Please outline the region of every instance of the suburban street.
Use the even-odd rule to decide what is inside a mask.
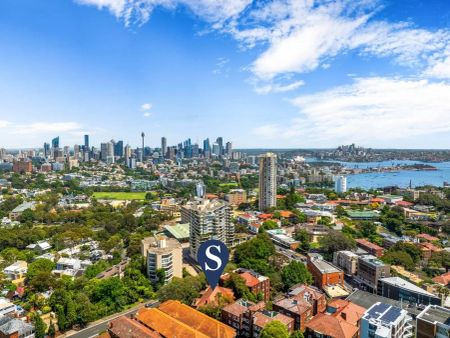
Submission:
[[[124,311],[120,313],[115,314],[92,323],[85,328],[79,331],[75,331],[73,330],[68,332],[60,337],[84,338],[89,338],[98,336],[102,332],[107,331],[109,321],[124,315],[129,316],[136,314],[138,310],[145,307],[145,304],[151,303],[152,301],[140,304],[130,309]],[[153,302],[150,307],[157,307],[159,304],[158,300]]]

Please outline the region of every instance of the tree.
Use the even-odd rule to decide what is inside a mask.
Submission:
[[[199,297],[200,293],[199,293],[203,288],[205,284],[199,277],[187,277],[183,279],[177,278],[173,278],[171,282],[159,289],[157,293],[159,298],[162,302],[171,299],[180,301],[186,304],[190,305],[194,299]]]
[[[34,315],[33,313],[32,321],[35,328],[35,337],[38,338],[44,338],[46,334],[46,330],[47,326],[46,325],[40,316],[36,313]]]
[[[283,268],[281,272],[281,277],[285,290],[289,289],[292,286],[299,283],[308,284],[312,283],[312,276],[304,264],[298,261],[291,261],[288,265]]]
[[[256,237],[244,243],[237,246],[235,252],[235,262],[239,264],[241,262],[245,260],[253,258],[256,259],[262,259],[267,260],[268,256],[269,257],[275,253],[275,248],[270,238],[267,234],[263,233],[256,236]]]
[[[304,334],[300,331],[294,331],[290,336],[290,338],[304,338]]]
[[[350,250],[356,248],[356,244],[355,240],[338,231],[330,231],[327,235],[320,239],[319,242],[324,252],[327,259],[331,259],[334,252],[344,250]]]
[[[69,297],[67,304],[66,302],[66,316],[67,326],[70,327],[75,324],[77,318],[77,314],[75,304],[71,297],[70,299]]]
[[[308,251],[310,248],[310,236],[308,232],[304,229],[297,229],[295,232],[294,237],[296,240],[300,242],[300,249],[304,251]]]
[[[242,298],[249,300],[254,301],[256,300],[256,296],[251,293],[249,289],[246,285],[245,279],[243,278],[238,274],[234,273],[230,273],[228,279],[224,282],[225,287],[232,289],[236,299],[241,298]]]
[[[56,329],[54,324],[51,319],[49,325],[49,327],[47,333],[48,336],[52,338],[55,337],[56,333]]]
[[[76,310],[77,314],[76,324],[80,325],[82,327],[86,326],[86,324],[96,319],[97,315],[95,307],[91,302],[86,294],[82,293],[78,293],[75,297]]]
[[[374,222],[368,221],[362,221],[358,223],[356,227],[360,232],[362,236],[366,238],[377,234],[377,227]]]
[[[263,222],[262,226],[260,227],[259,232],[262,233],[268,230],[277,229],[278,227],[278,223],[272,220],[268,220],[268,221]]]
[[[57,305],[56,308],[57,308],[56,312],[57,320],[58,327],[60,331],[64,331],[67,327],[67,323],[65,315],[64,308],[62,305]]]
[[[261,332],[259,337],[262,338],[289,338],[289,333],[285,325],[281,322],[277,320],[273,320],[265,326]]]
[[[415,265],[412,258],[411,257],[407,252],[401,251],[388,251],[382,258],[383,261],[389,264],[394,265],[400,265],[404,267],[408,270],[414,270]]]
[[[48,290],[48,288],[54,285],[55,279],[51,272],[55,267],[55,263],[48,259],[38,259],[33,262],[29,264],[26,276],[29,284],[34,290],[42,292]]]

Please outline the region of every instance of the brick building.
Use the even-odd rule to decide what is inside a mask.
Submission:
[[[263,296],[264,301],[268,301],[270,298],[270,280],[269,278],[258,273],[252,270],[240,268],[232,272],[237,274],[245,280],[245,284],[250,290],[253,294],[258,295],[260,292]],[[220,276],[220,284],[223,286],[226,281],[229,277],[229,273]]]
[[[273,303],[273,309],[276,311],[294,319],[294,329],[304,331],[306,322],[307,322],[314,316],[326,310],[326,299],[324,294],[318,289],[314,287],[305,285],[297,285],[290,289],[286,297],[282,299],[276,300]]]
[[[255,338],[259,337],[261,330],[269,323],[275,320],[279,321],[285,325],[289,332],[294,331],[294,319],[275,311],[271,311],[265,310],[265,302],[255,303],[241,299],[222,308],[222,322],[236,329],[238,336],[243,337],[250,337]]]
[[[368,253],[377,257],[381,257],[384,253],[384,249],[381,247],[373,243],[372,243],[365,239],[356,239],[356,242],[357,246],[368,252]]]

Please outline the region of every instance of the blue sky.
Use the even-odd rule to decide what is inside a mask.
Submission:
[[[411,148],[450,148],[450,2],[443,0],[342,0],[338,1],[318,0],[63,0],[2,0],[0,7],[0,147],[36,147],[58,135],[64,145],[80,144],[84,133],[90,134],[93,145],[114,138],[138,146],[140,131],[146,131],[151,146],[159,146],[160,136],[166,136],[170,145],[189,137],[200,144],[204,138],[222,136],[236,147],[276,147],[283,148],[330,147],[353,142],[364,146]]]

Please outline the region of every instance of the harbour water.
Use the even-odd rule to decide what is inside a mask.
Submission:
[[[386,187],[389,186],[408,187],[410,183],[414,187],[428,185],[432,185],[442,187],[445,182],[450,182],[450,162],[431,163],[427,163],[416,161],[394,161],[372,162],[348,162],[332,161],[336,163],[339,163],[348,168],[367,168],[371,167],[375,168],[380,167],[388,167],[398,165],[409,165],[421,163],[424,164],[429,164],[437,168],[439,170],[427,171],[403,170],[396,172],[376,172],[360,174],[356,174],[347,176],[347,184],[349,188],[355,188],[357,187],[365,189]]]

